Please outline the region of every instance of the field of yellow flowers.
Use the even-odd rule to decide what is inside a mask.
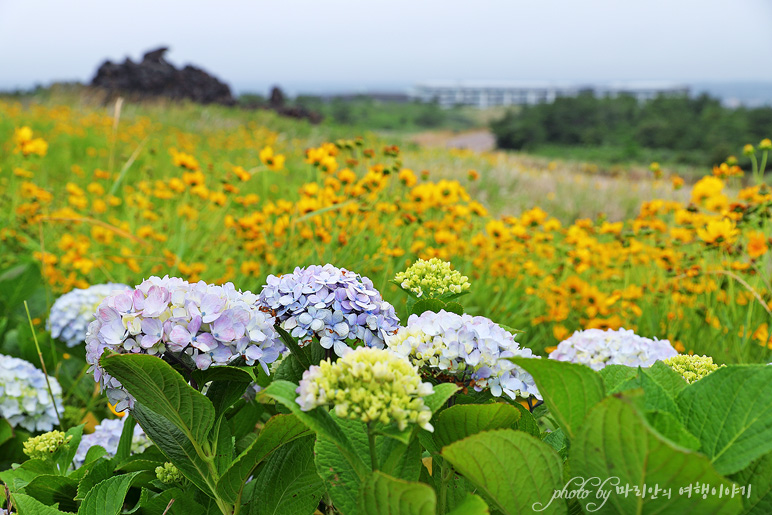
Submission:
[[[629,328],[644,336],[671,340],[677,350],[712,355],[718,363],[768,362],[772,355],[772,262],[770,244],[772,192],[758,176],[744,178],[731,160],[689,186],[677,177],[659,184],[663,199],[636,193],[636,214],[622,219],[602,217],[571,219],[545,211],[540,199],[556,205],[573,203],[571,183],[549,198],[525,194],[494,214],[480,184],[491,184],[494,157],[456,151],[439,150],[443,172],[424,168],[433,162],[419,151],[406,152],[374,136],[357,137],[269,115],[189,106],[147,106],[103,107],[28,105],[8,100],[0,103],[0,271],[31,261],[39,267],[51,300],[65,291],[105,282],[136,284],[149,275],[170,275],[213,283],[232,282],[257,292],[268,274],[288,273],[296,266],[330,263],[370,277],[386,298],[398,288],[389,281],[415,259],[437,257],[449,261],[476,286],[464,305],[520,331],[520,344],[542,353],[580,328]],[[754,152],[764,161],[771,145],[765,139]],[[596,190],[612,204],[614,191]],[[624,190],[635,189],[629,179]]]

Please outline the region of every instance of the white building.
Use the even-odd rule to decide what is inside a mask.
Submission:
[[[580,92],[591,91],[597,96],[618,96],[622,94],[632,95],[640,102],[652,99],[660,94],[673,95],[686,95],[690,92],[688,86],[679,84],[659,82],[621,82],[593,85],[541,82],[467,82],[433,81],[416,85],[411,94],[412,98],[425,102],[437,101],[443,108],[458,105],[469,105],[481,108],[501,106],[534,104],[552,102],[559,96],[577,96]]]

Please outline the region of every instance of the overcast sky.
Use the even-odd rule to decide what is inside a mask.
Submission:
[[[237,90],[264,89],[276,82],[291,91],[351,90],[410,86],[415,82],[432,79],[469,80],[669,80],[687,82],[710,81],[772,81],[772,1],[768,0],[355,0],[208,0],[136,0],[120,2],[112,0],[0,0],[0,87],[26,86],[58,80],[90,80],[98,64],[107,58],[121,62],[127,55],[137,60],[143,52],[163,44],[172,47],[167,59],[176,64],[195,63],[229,83]]]

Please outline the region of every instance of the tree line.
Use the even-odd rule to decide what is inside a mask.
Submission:
[[[622,154],[632,159],[644,156],[647,149],[666,150],[671,161],[701,165],[713,165],[721,162],[729,155],[739,155],[745,143],[757,144],[763,138],[772,137],[772,107],[750,108],[730,108],[723,106],[719,100],[706,94],[694,97],[661,95],[647,102],[638,102],[633,96],[598,97],[587,91],[575,97],[561,97],[550,103],[525,106],[510,110],[502,117],[490,124],[499,148],[534,151],[545,145],[558,145],[570,147],[614,147],[626,149]]]

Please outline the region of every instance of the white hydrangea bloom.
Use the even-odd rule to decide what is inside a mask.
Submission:
[[[117,452],[126,417],[119,419],[106,419],[96,426],[93,433],[83,435],[74,458],[74,463],[76,468],[82,465],[90,448],[94,446],[102,446],[107,452],[107,457],[113,457]],[[133,431],[133,435],[131,449],[131,454],[137,454],[142,452],[153,444],[152,443],[138,424],[135,424]]]
[[[85,289],[75,289],[59,297],[52,306],[47,322],[47,329],[51,332],[51,336],[62,341],[70,348],[85,342],[88,326],[93,319],[98,305],[107,297],[118,292],[129,289],[128,285],[113,283],[94,285]]]
[[[442,310],[438,313],[427,311],[418,316],[411,314],[406,327],[401,327],[397,334],[387,337],[386,343],[390,350],[405,358],[425,372],[437,376],[450,376],[461,382],[467,383],[477,391],[488,389],[497,397],[505,393],[511,398],[532,396],[542,399],[531,375],[507,359],[513,357],[535,357],[530,349],[519,347],[514,336],[487,318],[465,314],[460,315]]]
[[[612,330],[590,329],[576,332],[569,338],[561,342],[549,356],[550,359],[584,364],[596,370],[600,370],[607,365],[616,364],[634,367],[648,367],[652,365],[658,360],[663,360],[677,356],[677,352],[670,344],[668,340],[650,339],[636,335],[633,331],[624,329]]]
[[[14,427],[20,426],[30,431],[51,431],[58,422],[55,408],[53,404],[47,387],[45,374],[30,363],[18,358],[0,355],[0,417],[5,419]],[[61,387],[55,378],[49,377],[51,388],[60,412],[62,412]]]

